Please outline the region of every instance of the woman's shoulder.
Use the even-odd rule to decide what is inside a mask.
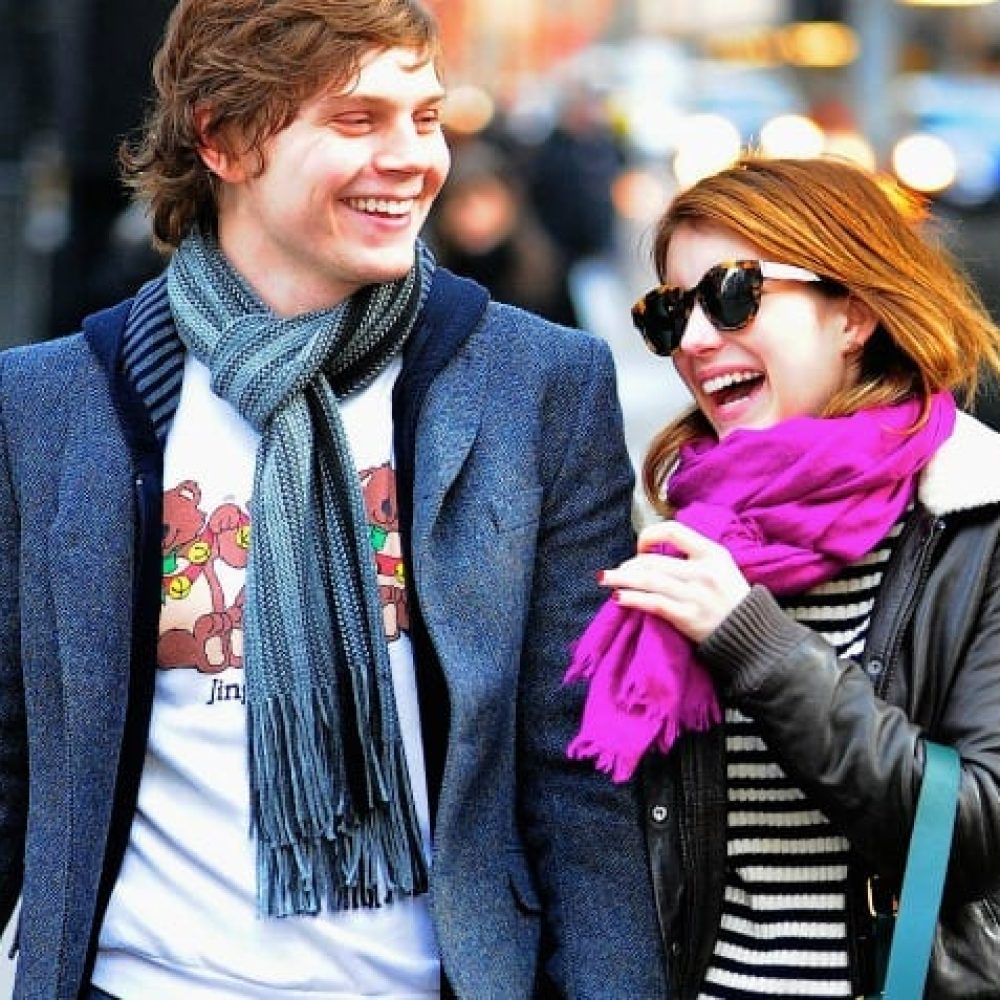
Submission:
[[[970,414],[961,411],[957,413],[954,431],[941,446],[928,464],[921,478],[918,497],[930,512],[936,515],[945,515],[959,511],[1000,503],[1000,434]]]

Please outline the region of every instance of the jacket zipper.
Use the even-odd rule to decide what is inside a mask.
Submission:
[[[883,655],[884,668],[874,685],[875,695],[885,701],[890,689],[904,635],[913,614],[918,597],[923,591],[930,572],[933,555],[946,526],[945,518],[936,517],[931,524],[927,536],[918,553],[916,572],[909,575],[909,582],[895,620],[895,626],[890,636]],[[856,930],[852,931],[856,916],[856,906],[850,902],[847,908],[848,922],[848,947],[852,973],[852,980],[856,980],[860,967]],[[870,878],[859,885],[870,889]],[[856,877],[852,882],[857,892],[859,884]]]
[[[691,950],[680,945],[681,935],[675,934],[669,948],[670,976],[679,984],[677,992],[679,996],[684,997],[691,995],[688,990],[692,960]],[[679,851],[682,872],[694,872],[694,867],[690,843],[691,831],[683,810],[677,814],[675,821],[679,840]],[[695,925],[693,909],[693,892],[684,892],[680,913],[679,928],[684,937],[690,938]],[[686,786],[696,787],[693,755],[688,759],[681,758],[680,779],[683,791],[680,801],[675,800],[675,808],[680,810],[680,802],[688,798],[689,793]]]
[[[133,597],[134,602],[138,587],[142,579],[144,551],[144,544],[146,520],[145,476],[139,472],[135,477],[134,482],[136,493],[136,542],[134,546],[135,568],[134,572]]]
[[[917,572],[910,575],[910,583],[905,595],[905,600],[901,605],[902,613],[897,616],[896,623],[884,656],[885,668],[875,687],[876,695],[884,700],[889,690],[895,672],[897,659],[904,633],[910,622],[918,596],[922,593],[930,572],[931,559],[946,526],[945,520],[938,516],[933,522],[918,557]]]

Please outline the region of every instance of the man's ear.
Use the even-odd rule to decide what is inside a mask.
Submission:
[[[198,106],[194,112],[194,123],[198,138],[198,154],[208,171],[223,181],[230,183],[238,183],[246,179],[247,174],[243,162],[244,158],[233,154],[229,144],[221,140],[218,130],[210,131],[211,111],[207,106]]]
[[[845,353],[859,353],[877,328],[878,324],[878,319],[873,310],[865,303],[851,294],[847,300],[846,306],[844,331],[845,337]]]

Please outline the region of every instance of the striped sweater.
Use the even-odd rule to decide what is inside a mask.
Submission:
[[[848,842],[786,774],[761,737],[754,722],[731,707],[726,710],[727,873],[720,931],[700,995],[707,1000],[747,1000],[759,997],[808,997],[823,1000],[851,997],[846,940],[846,894]],[[825,638],[842,656],[853,657],[862,653],[874,600],[895,541],[903,527],[901,520],[875,550],[828,582],[782,602],[787,613]]]

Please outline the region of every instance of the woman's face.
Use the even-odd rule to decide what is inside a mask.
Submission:
[[[865,307],[846,296],[826,297],[812,283],[765,278],[758,314],[744,329],[721,333],[709,321],[696,301],[680,344],[673,357],[677,370],[720,439],[738,428],[765,429],[791,417],[820,415],[834,395],[857,380],[860,349],[875,324]],[[685,289],[693,287],[710,268],[724,261],[761,259],[789,265],[792,261],[776,260],[727,230],[718,227],[684,225],[675,232],[669,244],[663,283]]]

